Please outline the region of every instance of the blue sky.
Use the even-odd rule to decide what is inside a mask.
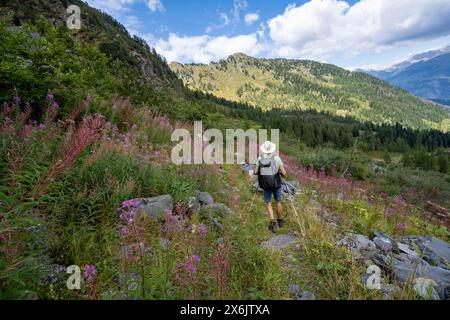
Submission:
[[[87,0],[89,4],[110,14],[126,26],[130,32],[143,38],[169,61],[205,63],[216,61],[236,52],[242,52],[256,57],[310,59],[331,63],[347,68],[380,68],[389,66],[416,53],[450,45],[450,0],[354,0],[350,1],[338,0],[305,0],[301,1],[269,0],[229,0],[207,1],[193,0],[189,1],[173,0]]]

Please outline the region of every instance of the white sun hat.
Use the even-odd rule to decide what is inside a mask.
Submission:
[[[276,148],[276,144],[275,144],[270,141],[265,141],[260,147],[260,151],[265,154],[270,154],[274,152],[275,152]]]

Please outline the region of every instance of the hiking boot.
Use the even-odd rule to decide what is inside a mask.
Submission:
[[[277,221],[278,223],[278,227],[281,228],[284,226],[284,219],[280,218],[282,219],[278,219]]]
[[[275,233],[277,230],[277,225],[275,221],[271,221],[269,225],[269,230],[273,233]]]

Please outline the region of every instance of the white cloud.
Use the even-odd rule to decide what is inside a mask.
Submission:
[[[175,61],[185,63],[207,63],[225,58],[237,52],[241,52],[253,56],[258,55],[263,49],[262,45],[258,43],[258,36],[254,33],[246,35],[240,35],[233,37],[222,36],[214,37],[206,35],[198,36],[179,36],[175,34],[170,34],[167,40],[160,39],[155,41],[150,38],[150,45],[154,46],[158,53],[162,54],[170,62]]]
[[[232,11],[235,21],[240,21],[240,15],[241,11],[247,10],[248,4],[246,0],[234,0],[233,3],[233,9]]]
[[[161,11],[161,12],[165,10],[161,0],[86,0],[89,5],[111,14],[118,14],[130,11],[130,6],[136,3],[142,2],[146,3],[148,8],[152,11]]]
[[[274,54],[285,57],[306,57],[320,60],[335,55],[356,56],[362,53],[376,53],[395,46],[413,41],[427,40],[450,34],[450,0],[418,0],[414,1],[406,0],[362,0],[351,6],[346,1],[336,0],[312,0],[300,6],[292,5],[287,7],[284,13],[268,21],[269,33],[274,45]]]
[[[259,19],[259,14],[257,13],[249,13],[245,15],[244,19],[246,24],[249,25],[253,24],[253,23],[258,21]]]
[[[154,11],[158,11],[162,12],[166,10],[165,9],[161,1],[162,0],[148,0],[147,6],[148,6],[150,10],[154,12]]]

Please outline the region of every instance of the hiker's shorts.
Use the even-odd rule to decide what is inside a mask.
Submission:
[[[282,201],[282,197],[281,186],[280,188],[267,190],[264,190],[264,202],[267,203],[271,202],[272,198],[272,194],[273,194],[276,202],[280,202]]]

